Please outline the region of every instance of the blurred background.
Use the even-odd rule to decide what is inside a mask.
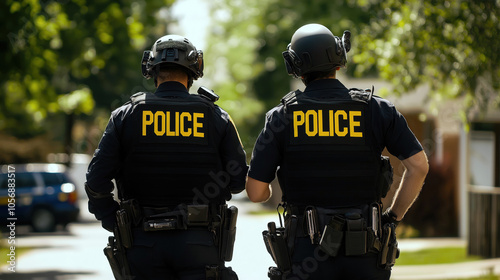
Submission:
[[[302,25],[315,22],[325,25],[338,37],[347,29],[352,33],[352,48],[348,55],[347,68],[340,71],[339,79],[348,87],[375,88],[375,93],[392,101],[405,117],[427,152],[431,168],[421,195],[398,229],[401,237],[453,237],[466,241],[468,253],[486,258],[500,258],[500,0],[465,1],[319,0],[298,1],[284,0],[129,0],[103,1],[70,0],[20,1],[6,0],[1,2],[0,73],[0,164],[58,163],[65,164],[79,194],[81,216],[86,214],[86,196],[83,190],[86,168],[108,121],[110,112],[129,100],[130,95],[140,91],[154,91],[153,81],[144,79],[140,70],[142,51],[150,49],[154,40],[166,34],[184,35],[205,53],[205,76],[194,83],[192,94],[201,85],[211,88],[221,97],[217,104],[229,112],[235,122],[249,159],[255,140],[264,124],[265,112],[278,104],[282,96],[292,90],[303,87],[302,83],[287,75],[281,54],[286,48],[294,31]],[[384,203],[388,204],[404,171],[396,158],[390,158],[396,173],[394,185]],[[279,188],[274,184],[273,199],[257,211],[274,210],[280,199]],[[242,194],[240,203],[247,202]]]

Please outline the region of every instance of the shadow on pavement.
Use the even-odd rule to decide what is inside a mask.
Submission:
[[[90,275],[95,274],[90,272],[80,272],[58,271],[39,271],[41,272],[18,273],[19,272],[4,273],[0,276],[2,280],[34,280],[32,279],[41,280],[64,280],[75,279],[75,276],[80,275]]]

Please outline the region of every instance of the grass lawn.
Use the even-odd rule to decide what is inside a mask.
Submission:
[[[396,265],[421,265],[436,264],[455,263],[479,260],[482,258],[478,256],[468,256],[465,247],[445,247],[443,248],[427,249],[411,252],[402,252],[400,256],[396,261]],[[445,279],[448,280],[500,280],[500,277],[495,275],[490,274],[479,277],[458,279]]]
[[[465,247],[443,247],[445,248],[425,249],[421,250],[412,252],[401,252],[400,256],[397,260],[397,265],[415,265],[438,264],[453,263],[471,261],[482,259],[477,256],[468,256]]]

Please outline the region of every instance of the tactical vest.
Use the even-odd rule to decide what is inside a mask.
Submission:
[[[192,95],[180,98],[172,97],[159,97],[150,93],[140,93],[131,97],[132,112],[124,122],[122,135],[123,139],[125,156],[121,179],[118,183],[121,193],[122,199],[135,199],[143,206],[169,206],[181,204],[196,204],[221,203],[228,197],[228,189],[215,184],[213,176],[222,170],[222,165],[215,136],[215,130],[214,119],[215,115],[213,102],[206,100],[200,96]]]
[[[284,195],[283,200],[293,205],[312,205],[330,208],[335,207],[345,207],[371,203],[380,199],[380,195],[377,188],[380,165],[380,156],[375,152],[371,126],[370,102],[372,95],[368,92],[352,88],[346,98],[316,98],[308,97],[300,91],[292,92],[282,99],[288,123],[285,133],[285,140],[283,164],[278,171],[278,178]]]

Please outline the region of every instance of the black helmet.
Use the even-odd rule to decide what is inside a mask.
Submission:
[[[346,54],[350,49],[350,31],[344,31],[342,39],[333,35],[331,31],[323,25],[317,24],[308,24],[299,28],[293,35],[291,41],[286,50],[282,53],[284,58],[288,74],[298,77],[308,73],[317,72],[325,72],[333,70],[336,67],[345,67],[347,59]]]
[[[186,70],[191,78],[195,80],[203,76],[203,70],[204,66],[203,59],[203,53],[200,49],[198,52],[195,47],[188,39],[178,35],[167,35],[158,39],[154,44],[151,51],[144,51],[142,62],[142,73],[144,77],[148,79],[153,77],[153,71],[156,66],[164,64],[177,64]]]

